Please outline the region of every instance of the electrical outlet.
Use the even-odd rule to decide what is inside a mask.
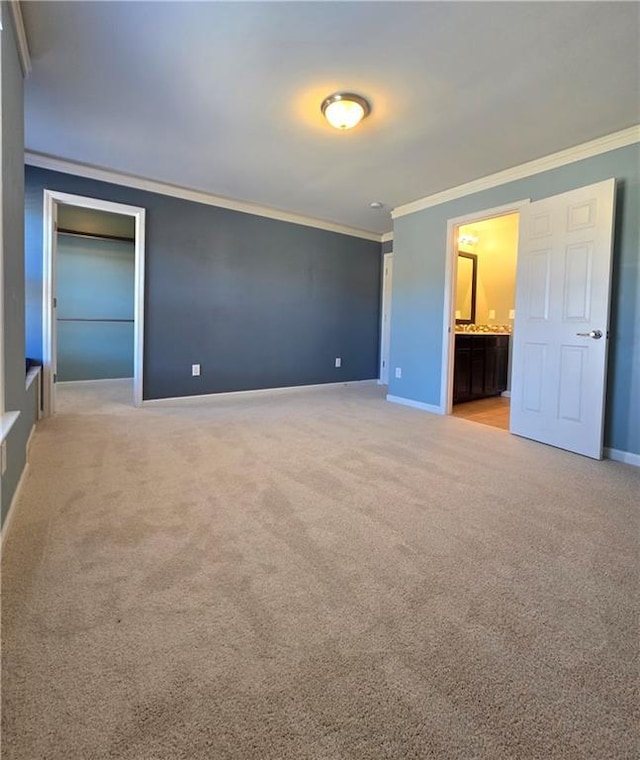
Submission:
[[[191,367],[192,372],[192,376],[195,377],[200,376],[201,372],[201,369],[200,364],[192,364],[192,369]]]
[[[515,311],[516,310],[513,309],[509,310],[509,318],[510,320],[514,320],[515,318]]]
[[[494,319],[496,318],[496,314],[495,310],[491,309],[490,311],[489,309],[489,319]]]
[[[396,367],[395,370],[395,376],[397,379],[401,379],[402,377],[402,370],[400,367]]]
[[[336,357],[335,360],[335,366],[336,368],[340,368],[341,366],[341,359],[340,357]]]
[[[1,444],[0,453],[0,473],[3,477],[7,468],[6,443],[6,440]]]

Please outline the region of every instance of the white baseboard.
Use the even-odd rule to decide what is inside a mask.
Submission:
[[[13,495],[10,506],[1,529],[0,554],[4,547],[11,524],[16,511],[16,505],[20,495],[29,468],[29,464],[27,460]]]
[[[444,410],[439,406],[424,403],[405,398],[392,395],[387,395],[386,400],[390,402],[399,404],[436,414],[440,415],[444,415]]]
[[[29,469],[29,453],[36,426],[33,425],[26,443],[25,452],[25,464],[12,498],[11,503],[1,530],[0,549],[4,546],[9,530],[12,519],[16,511],[16,505],[18,500]]]
[[[635,466],[640,467],[640,455],[633,453],[605,447],[604,453],[605,458]]]
[[[294,386],[270,388],[194,395],[161,398],[157,399],[144,399],[143,406],[167,403],[172,403],[206,399],[210,400],[223,399],[227,399],[231,397],[244,397],[254,395],[277,394],[321,389],[341,386],[374,385],[378,383],[378,379],[370,379],[358,381],[350,381]]]

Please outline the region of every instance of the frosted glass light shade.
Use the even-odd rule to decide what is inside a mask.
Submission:
[[[341,130],[350,129],[354,127],[364,118],[369,114],[370,110],[369,104],[363,97],[349,93],[337,93],[327,98],[326,98],[321,107],[322,112],[329,123],[334,127]]]

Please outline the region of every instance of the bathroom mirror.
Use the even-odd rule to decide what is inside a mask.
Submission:
[[[457,324],[475,324],[476,300],[477,270],[477,255],[469,253],[458,252],[458,258],[457,277],[456,300],[455,311]]]

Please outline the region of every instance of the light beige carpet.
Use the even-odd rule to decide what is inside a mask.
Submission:
[[[3,556],[2,760],[430,760],[624,760],[637,760],[638,619],[637,614],[640,471],[614,462],[598,463],[462,420],[445,418],[386,403],[378,386],[358,386],[133,408],[122,403],[131,390],[119,382],[62,389],[61,414],[40,424],[31,449],[31,466]]]

